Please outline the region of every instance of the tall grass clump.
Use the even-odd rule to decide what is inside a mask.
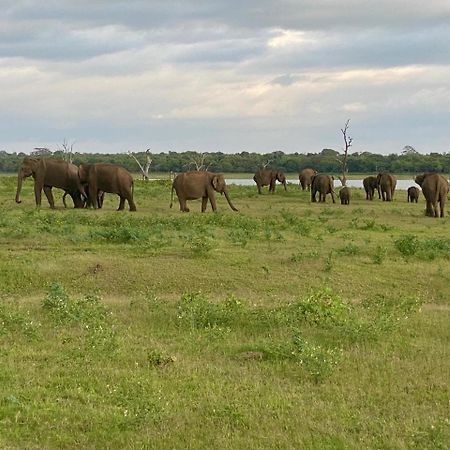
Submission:
[[[40,323],[30,317],[29,312],[25,313],[9,304],[0,304],[0,337],[22,335],[29,339],[36,339],[39,335]]]
[[[395,248],[405,257],[407,257],[415,255],[419,248],[419,241],[416,235],[405,235],[395,240],[394,243]]]
[[[177,316],[179,323],[188,327],[191,331],[211,328],[216,327],[230,327],[234,325],[241,316],[244,310],[244,306],[242,301],[233,296],[227,297],[224,301],[216,303],[210,302],[202,292],[186,292],[181,297],[176,308],[178,312]]]
[[[196,257],[205,257],[209,256],[211,252],[215,247],[213,239],[209,236],[200,231],[201,232],[188,234],[183,237],[184,241],[184,245],[190,252],[191,256]]]
[[[317,325],[322,325],[332,323],[343,323],[349,316],[351,306],[330,288],[326,287],[312,292],[291,305],[290,312],[298,319]]]
[[[42,306],[45,312],[48,313],[56,325],[61,328],[67,327],[78,329],[80,338],[84,343],[85,350],[92,350],[110,353],[116,350],[118,345],[116,333],[111,313],[102,303],[98,294],[92,294],[80,299],[72,299],[65,290],[62,284],[55,282],[51,284],[47,295],[42,302]]]

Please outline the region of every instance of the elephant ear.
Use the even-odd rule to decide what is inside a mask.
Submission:
[[[218,186],[219,182],[219,178],[216,174],[215,176],[213,176],[211,181],[213,188],[217,191]]]

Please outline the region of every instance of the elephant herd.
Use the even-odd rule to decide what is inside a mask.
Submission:
[[[426,215],[434,217],[444,217],[444,211],[445,203],[450,186],[448,180],[439,174],[433,173],[426,173],[416,177],[415,182],[421,186],[426,202]],[[299,174],[299,182],[301,189],[311,191],[311,202],[316,202],[316,195],[319,194],[319,202],[325,202],[327,193],[331,195],[333,203],[335,203],[334,193],[334,177],[324,174],[320,174],[315,170],[311,168],[305,168]],[[393,201],[397,180],[392,174],[386,173],[380,173],[376,176],[371,176],[364,178],[363,184],[367,200],[373,200],[375,191],[376,190],[380,199],[384,201]],[[257,183],[258,191],[261,195],[261,186],[270,185],[269,191],[273,193],[275,190],[275,182],[278,181],[282,182],[286,191],[286,178],[282,171],[264,169],[256,173],[253,179]],[[343,186],[340,190],[338,195],[342,204],[350,205],[351,191],[347,186]],[[420,191],[416,186],[410,186],[407,191],[407,198],[408,202],[418,202]]]
[[[63,198],[64,205],[66,206],[65,198],[68,194],[72,198],[75,208],[83,208],[91,205],[96,209],[102,206],[105,192],[117,194],[120,198],[118,210],[123,210],[127,200],[130,211],[137,211],[133,198],[133,179],[130,173],[122,167],[111,164],[82,164],[78,167],[75,165],[62,160],[25,157],[19,170],[17,183],[16,202],[21,203],[20,197],[23,180],[31,175],[34,179],[34,190],[36,206],[41,206],[42,191],[44,191],[51,208],[55,208],[52,187],[60,188],[65,191]]]
[[[102,207],[104,194],[111,193],[118,195],[120,199],[118,210],[123,210],[127,200],[130,211],[137,211],[133,198],[134,190],[133,176],[125,169],[115,164],[82,164],[78,167],[65,161],[50,158],[44,159],[25,157],[18,173],[16,200],[19,204],[23,180],[31,175],[34,179],[34,190],[36,205],[41,206],[42,190],[47,198],[51,208],[55,208],[52,187],[64,190],[63,202],[66,207],[65,198],[68,194],[72,199],[75,208],[83,208],[91,206],[96,209]],[[224,176],[206,171],[195,171],[178,174],[173,181],[170,208],[173,203],[173,191],[177,194],[181,211],[188,212],[187,201],[202,198],[201,211],[205,211],[209,200],[214,211],[216,211],[215,191],[224,195],[231,209],[237,211],[230,199]],[[331,175],[318,173],[314,169],[306,168],[299,173],[300,188],[311,192],[311,202],[316,202],[317,193],[320,202],[324,202],[329,193],[335,204],[335,194],[340,197],[341,204],[349,205],[351,196],[350,188],[343,186],[337,195],[333,187],[334,179]],[[444,217],[444,208],[450,183],[442,176],[435,173],[426,173],[416,177],[415,182],[421,186],[426,202],[426,215],[436,217]],[[379,173],[376,177],[372,176],[366,177],[363,182],[367,200],[373,200],[375,189],[382,201],[393,201],[397,180],[390,173]],[[281,170],[261,169],[255,173],[253,180],[257,183],[258,194],[262,193],[261,187],[269,186],[269,192],[274,193],[276,181],[281,182],[287,191],[285,174]],[[407,194],[408,201],[417,203],[420,191],[415,187],[409,187]]]
[[[426,201],[426,215],[433,217],[444,217],[444,208],[450,186],[448,180],[444,177],[436,173],[424,173],[426,174],[416,176],[415,181],[421,188]],[[392,201],[394,195],[396,184],[396,180],[393,175],[385,173],[381,174],[376,177],[368,177],[363,180],[363,183],[366,194],[366,199],[373,200],[375,189],[378,191],[379,198],[381,198],[385,201]],[[416,186],[410,186],[407,191],[407,201],[417,203],[421,191]]]
[[[51,208],[55,207],[52,191],[53,187],[64,190],[63,202],[66,207],[65,199],[68,194],[72,199],[75,208],[83,208],[91,206],[96,209],[102,207],[105,193],[117,194],[120,198],[118,210],[123,210],[127,200],[130,211],[136,211],[136,206],[133,198],[134,194],[134,183],[132,175],[125,169],[117,165],[111,164],[82,164],[78,167],[73,164],[62,160],[25,157],[18,172],[16,202],[21,203],[20,196],[24,178],[32,176],[34,180],[34,190],[36,206],[41,206],[42,191],[44,191]],[[231,208],[235,211],[238,211],[231,202],[223,175],[206,172],[187,172],[177,176],[174,180],[172,188],[172,198],[175,189],[179,200],[181,211],[189,211],[186,205],[187,200],[202,198],[202,211],[206,211],[208,199],[214,211],[216,210],[215,191],[224,194]]]

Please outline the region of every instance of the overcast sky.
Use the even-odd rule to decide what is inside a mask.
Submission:
[[[195,150],[232,152],[249,151],[319,152],[323,148],[342,149],[341,126],[350,118],[350,135],[354,138],[353,152],[400,153],[406,144],[422,152],[450,152],[450,0],[289,0],[280,1],[258,0],[71,0],[0,0],[0,150],[30,152],[34,147],[47,146],[54,150],[66,139],[80,152],[167,151]]]

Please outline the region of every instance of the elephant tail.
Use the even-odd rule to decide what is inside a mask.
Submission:
[[[171,201],[169,207],[172,208],[173,204],[173,196],[174,190],[174,186],[172,183],[171,196]]]

